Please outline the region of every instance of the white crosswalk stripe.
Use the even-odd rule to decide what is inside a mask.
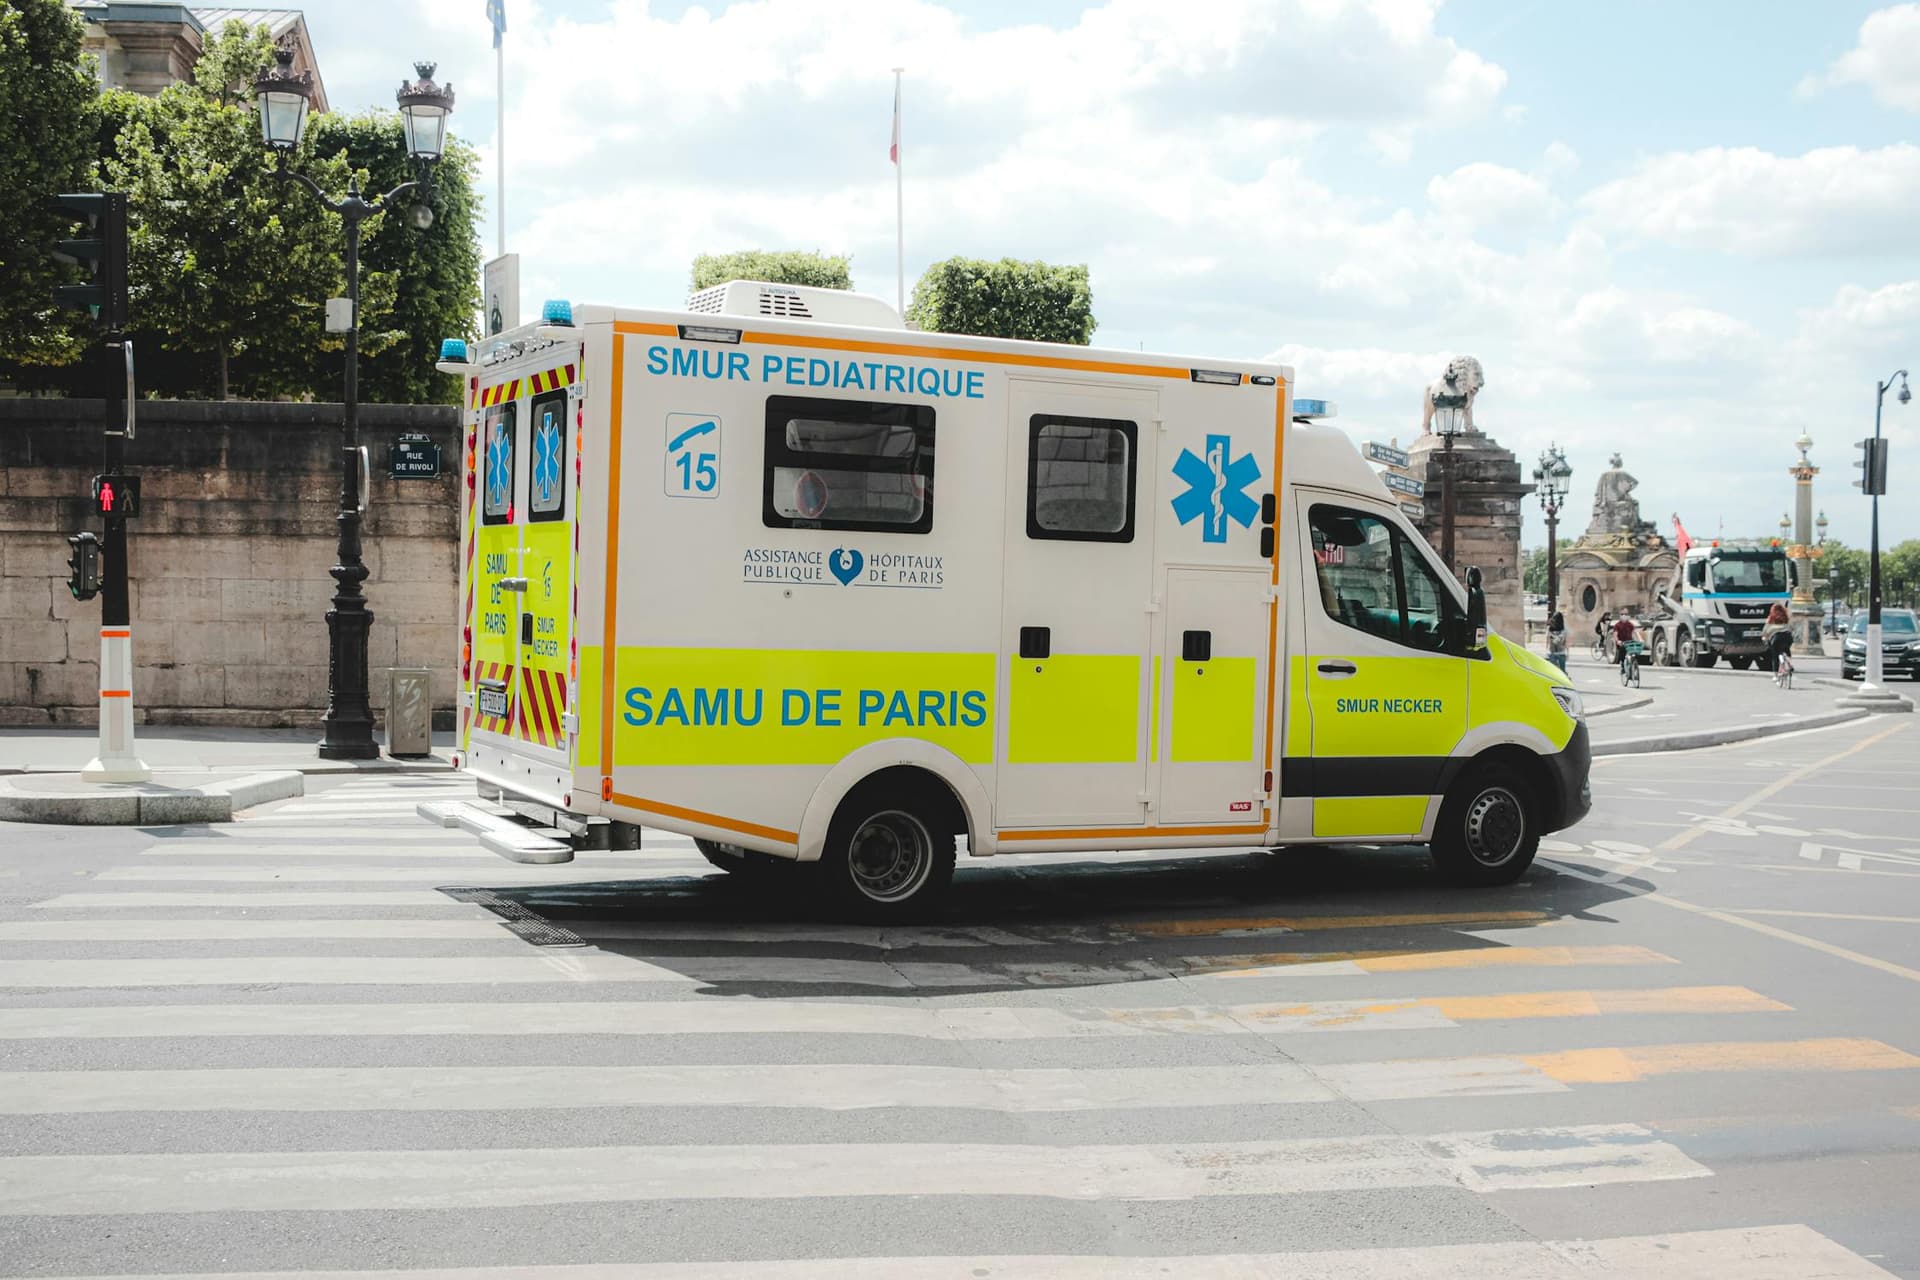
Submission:
[[[0,1131],[49,1134],[0,1157],[0,1233],[28,1239],[66,1218],[106,1242],[79,1267],[35,1254],[35,1274],[101,1272],[116,1232],[162,1224],[139,1255],[141,1274],[190,1280],[270,1270],[285,1280],[971,1280],[979,1276],[1106,1280],[1437,1276],[1468,1280],[1602,1276],[1863,1280],[1885,1272],[1811,1227],[1788,1221],[1616,1238],[1418,1241],[1434,1205],[1475,1205],[1464,1220],[1486,1224],[1498,1196],[1603,1198],[1714,1179],[1713,1163],[1634,1111],[1630,1081],[1667,1071],[1920,1069],[1920,1059],[1879,1041],[1794,1040],[1789,1006],[1745,987],[1692,985],[1671,956],[1526,912],[1239,916],[1220,902],[1173,918],[1031,917],[893,928],[779,917],[699,856],[688,839],[648,831],[640,852],[582,851],[572,865],[521,868],[413,815],[417,802],[474,795],[470,778],[353,778],[221,828],[155,839],[77,886],[0,913]],[[449,1252],[462,1214],[692,1212],[719,1205],[737,1225],[706,1247],[752,1249],[739,1260],[635,1261],[630,1239],[575,1250],[566,1262],[461,1267],[473,1250]],[[1206,1215],[1265,1198],[1300,1198],[1317,1218],[1377,1193],[1370,1206],[1419,1202],[1394,1246],[1223,1254]],[[1008,1238],[975,1204],[1189,1205],[1149,1250],[1102,1255],[1097,1243]],[[913,1207],[953,1205],[957,1245],[863,1229],[852,1255],[777,1258],[795,1202],[868,1220]],[[345,1241],[379,1238],[421,1267],[329,1272],[277,1246],[282,1223],[316,1213]],[[1057,875],[1159,876],[1160,853],[1020,859]],[[1634,1019],[1677,1013],[1740,1020],[1739,1041],[1679,1044]],[[217,1274],[190,1245],[201,1225],[252,1251]],[[1515,1116],[1481,1128],[1454,1114],[1477,1098],[1511,1099]],[[1584,1100],[1576,1123],[1554,1123],[1563,1095]],[[1508,1029],[1504,1044],[1480,1043],[1484,1025]]]

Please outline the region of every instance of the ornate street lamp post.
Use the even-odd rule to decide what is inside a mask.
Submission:
[[[1547,529],[1547,615],[1550,622],[1557,605],[1558,580],[1557,571],[1557,518],[1570,486],[1571,468],[1557,444],[1549,444],[1532,475],[1545,517]]]
[[[431,166],[442,156],[454,95],[452,87],[433,83],[434,63],[415,63],[418,80],[403,83],[396,96],[410,158],[420,166],[422,175],[370,200],[363,197],[353,176],[343,199],[333,201],[312,179],[286,166],[302,138],[312,91],[311,72],[292,70],[292,49],[284,45],[276,48],[275,61],[254,82],[263,140],[278,156],[277,176],[303,185],[328,210],[340,216],[345,227],[348,316],[345,334],[341,495],[337,523],[337,562],[329,572],[338,584],[327,619],[329,634],[329,690],[320,757],[332,759],[376,758],[368,680],[368,634],[372,620],[361,586],[368,574],[361,557],[361,520],[369,477],[365,449],[359,444],[357,390],[359,251],[362,223],[388,209],[397,198],[420,187],[422,200],[414,209],[413,224],[423,230],[431,223]]]

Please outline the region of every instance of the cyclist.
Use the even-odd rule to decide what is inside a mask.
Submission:
[[[1615,652],[1623,677],[1628,674],[1627,663],[1628,659],[1627,644],[1637,638],[1637,629],[1634,619],[1624,611],[1612,624],[1612,634],[1615,646]]]
[[[1765,668],[1780,673],[1783,663],[1790,675],[1791,669],[1792,629],[1787,609],[1780,602],[1774,602],[1770,608],[1762,633],[1766,647]]]
[[[1607,647],[1613,627],[1613,619],[1610,609],[1601,614],[1594,627],[1594,656],[1602,658],[1607,657]]]

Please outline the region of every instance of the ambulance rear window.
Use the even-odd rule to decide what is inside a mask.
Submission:
[[[932,525],[934,442],[934,409],[926,406],[774,395],[767,403],[763,522],[769,527],[926,533]]]

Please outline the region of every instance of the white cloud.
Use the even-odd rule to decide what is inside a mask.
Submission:
[[[1714,148],[1658,156],[1642,163],[1632,173],[1589,192],[1582,202],[1600,230],[1650,242],[1759,256],[1813,256],[1863,254],[1911,248],[1920,200],[1920,147],[1904,143],[1873,149],[1845,146],[1822,148],[1797,156],[1780,156],[1754,147]]]
[[[1443,219],[1464,229],[1488,228],[1528,230],[1552,220],[1560,206],[1544,179],[1506,167],[1484,162],[1473,162],[1430,180],[1427,187],[1428,202]]]
[[[1811,95],[1828,88],[1851,84],[1865,84],[1878,103],[1920,112],[1920,4],[1906,3],[1875,11],[1862,22],[1855,47],[1837,58],[1823,74],[1805,77],[1798,88],[1802,95]]]

